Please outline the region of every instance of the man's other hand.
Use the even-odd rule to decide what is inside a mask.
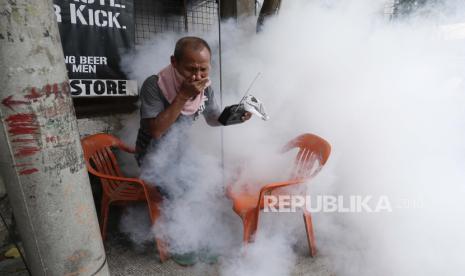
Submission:
[[[252,115],[252,113],[248,112],[247,110],[241,118],[242,122],[244,122],[250,119]]]
[[[190,99],[196,97],[196,96],[204,91],[208,85],[210,80],[207,78],[197,79],[195,75],[190,79],[188,79],[184,80],[181,86],[180,93],[185,99]]]

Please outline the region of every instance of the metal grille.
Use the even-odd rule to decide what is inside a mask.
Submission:
[[[188,31],[199,32],[205,32],[209,31],[216,26],[217,22],[217,5],[216,1],[206,0],[204,1],[190,1],[190,4],[187,5],[187,11]]]
[[[384,14],[386,18],[392,18],[394,11],[396,3],[396,0],[386,0],[384,6]]]
[[[149,39],[156,33],[171,32],[203,32],[210,31],[217,24],[217,4],[215,0],[134,0],[135,20],[135,36],[136,44],[140,44]]]
[[[394,3],[393,13],[393,17],[400,17],[407,16],[419,10],[420,9],[425,7],[428,3],[432,3],[437,2],[434,0],[395,0]]]

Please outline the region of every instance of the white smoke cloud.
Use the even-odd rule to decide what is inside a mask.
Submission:
[[[154,236],[151,230],[151,223],[147,205],[144,203],[141,204],[133,205],[125,209],[121,217],[120,224],[119,228],[121,232],[127,234],[134,243],[136,245],[136,249],[144,249],[141,247],[145,244],[154,240]]]
[[[312,181],[310,191],[315,194],[388,196],[394,212],[386,213],[314,213],[314,224],[320,256],[328,258],[331,269],[338,275],[461,275],[464,271],[460,252],[465,245],[464,224],[465,203],[461,198],[465,190],[465,157],[464,40],[450,40],[442,25],[463,21],[459,13],[465,9],[459,1],[449,1],[445,4],[426,7],[418,16],[390,23],[382,13],[383,1],[296,1],[284,1],[279,16],[268,20],[262,33],[255,35],[244,24],[239,27],[228,24],[223,26],[223,49],[224,103],[229,105],[237,102],[257,72],[263,73],[251,92],[264,103],[272,119],[266,123],[255,118],[245,124],[224,128],[227,173],[241,160],[248,165],[248,177],[267,178],[282,177],[286,161],[276,157],[276,150],[288,140],[304,132],[314,133],[329,140],[333,150],[328,164],[319,177]],[[185,193],[173,190],[175,200],[166,204],[172,222],[161,226],[164,233],[170,233],[176,251],[187,251],[207,246],[214,247],[231,258],[224,260],[222,273],[226,275],[289,275],[297,259],[291,245],[297,241],[289,238],[291,231],[300,231],[298,243],[302,243],[303,221],[297,219],[287,223],[293,230],[274,227],[284,214],[264,217],[260,224],[256,243],[248,247],[246,255],[237,254],[242,232],[239,221],[222,195],[221,175],[218,168],[219,149],[218,132],[197,123],[193,133],[199,152],[185,160],[195,160],[198,167],[156,177],[187,177],[198,171],[204,172],[202,180],[188,182],[193,192]],[[132,58],[131,73],[141,80],[166,65],[177,37],[172,35],[154,39],[154,45],[144,46]],[[216,57],[217,49],[214,33],[207,36]],[[154,157],[156,163],[169,171],[170,165]]]
[[[297,259],[297,257],[292,247],[295,240],[292,235],[293,226],[296,222],[288,219],[289,224],[282,224],[282,219],[278,225],[276,221],[266,220],[262,219],[261,224],[265,226],[263,231],[261,231],[254,243],[249,244],[247,247],[240,251],[234,252],[237,254],[230,254],[229,258],[224,261],[222,268],[222,274],[229,276],[252,275],[288,275],[293,268]]]
[[[183,123],[179,123],[171,128],[162,141],[155,147],[149,148],[149,152],[144,160],[141,177],[148,183],[157,185],[167,196],[163,204],[162,217],[160,223],[155,226],[154,232],[167,242],[171,253],[182,254],[197,251],[208,250],[217,254],[227,252],[234,244],[234,240],[240,240],[240,235],[236,235],[230,223],[236,219],[230,211],[230,202],[226,199],[222,179],[222,174],[219,157],[204,153],[191,143],[189,127]]]

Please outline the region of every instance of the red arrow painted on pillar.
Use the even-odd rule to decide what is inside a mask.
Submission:
[[[35,100],[41,97],[42,96],[41,94],[37,92],[36,88],[32,87],[29,94],[28,94],[24,96],[26,99]]]
[[[11,109],[12,110],[14,110],[13,106],[16,105],[24,104],[28,104],[30,102],[25,101],[13,100],[13,95],[10,96],[2,100],[2,104],[7,107]]]

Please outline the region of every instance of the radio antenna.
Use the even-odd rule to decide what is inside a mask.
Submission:
[[[240,106],[244,101],[245,99],[252,87],[255,82],[261,74],[261,72],[258,72],[254,79],[253,80],[250,84],[248,88],[245,93],[241,99],[239,103],[235,109],[234,112],[236,112]]]
[[[258,72],[257,74],[249,86],[242,98],[240,102],[241,103],[242,103],[244,99],[247,95],[248,93],[251,89],[253,85],[258,78],[261,74],[261,72]]]
[[[223,107],[223,91],[222,87],[223,83],[222,74],[222,56],[221,25],[221,0],[217,0],[217,8],[218,30],[218,47],[219,53],[218,51],[219,59],[219,71],[220,93],[220,102],[221,110]],[[226,181],[225,177],[224,164],[225,160],[224,155],[224,132],[223,128],[220,129],[221,151],[221,160],[222,176],[223,184],[224,186]]]

